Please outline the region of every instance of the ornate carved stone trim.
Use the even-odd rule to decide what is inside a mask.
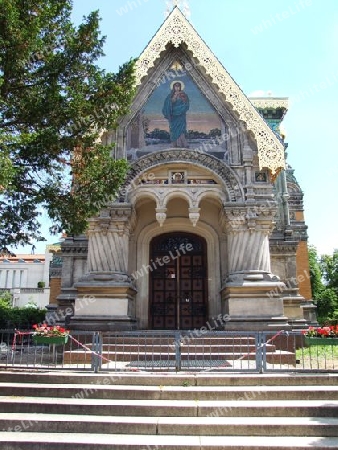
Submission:
[[[195,227],[200,217],[200,208],[189,208],[189,218],[193,225]]]
[[[136,85],[140,85],[143,78],[148,75],[149,70],[155,65],[155,61],[160,57],[161,52],[165,51],[167,44],[171,42],[176,48],[184,43],[192,54],[217,86],[220,93],[224,95],[225,99],[232,107],[242,121],[247,124],[247,129],[253,132],[257,143],[260,169],[267,167],[270,171],[274,179],[280,171],[285,168],[284,145],[263,119],[251,103],[218,60],[197,33],[178,8],[175,8],[162,25],[150,43],[146,48],[137,61],[136,66]]]
[[[286,242],[280,242],[282,243],[276,242],[271,242],[270,240],[270,252],[274,254],[282,253],[295,254],[297,250],[298,244],[299,243],[294,241]]]
[[[162,227],[166,219],[166,216],[167,208],[156,208],[156,219],[160,225]]]
[[[126,232],[128,235],[130,228],[130,219],[132,215],[133,211],[132,205],[128,203],[115,204],[113,203],[108,207],[101,210],[99,216],[94,217],[89,220],[90,225],[88,231],[88,235],[93,234],[91,233],[101,232],[105,235],[109,232],[116,232],[122,237]]]
[[[273,219],[275,210],[272,206],[261,211],[257,205],[253,208],[251,204],[246,206],[234,207],[225,207],[223,211],[224,216],[223,221],[228,233],[239,233],[248,230],[251,232],[259,232],[267,236],[271,234],[274,226],[274,222]]]
[[[75,237],[68,237],[62,242],[60,256],[64,255],[69,256],[73,256],[86,255],[88,250],[88,242],[87,238],[84,236],[79,238]]]
[[[273,109],[282,108],[286,110],[287,112],[288,108],[288,98],[279,98],[267,97],[265,98],[249,98],[249,99],[253,105],[257,108],[262,109]]]
[[[55,253],[59,251],[60,251],[61,245],[61,243],[57,243],[57,244],[46,245],[46,250],[50,253]]]
[[[134,162],[124,185],[127,186],[144,171],[156,166],[168,163],[188,163],[197,165],[204,168],[208,168],[222,179],[226,187],[229,198],[229,201],[234,202],[244,201],[244,195],[242,187],[231,168],[218,159],[210,155],[200,152],[192,150],[169,149],[147,155]]]

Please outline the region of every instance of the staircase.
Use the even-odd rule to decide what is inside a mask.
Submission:
[[[240,450],[283,449],[309,450],[338,449],[338,374],[309,375],[305,374],[262,375],[254,374],[198,374],[106,373],[96,374],[67,372],[15,372],[5,371],[0,373],[0,450],[78,450],[82,449],[155,450],[161,449],[174,450]]]

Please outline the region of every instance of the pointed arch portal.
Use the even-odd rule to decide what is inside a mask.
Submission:
[[[197,235],[188,233],[166,233],[153,238],[150,244],[150,269],[149,297],[150,301],[149,314],[149,320],[150,328],[166,330],[181,329],[185,330],[199,328],[205,325],[208,316],[207,273],[207,256],[205,239]]]

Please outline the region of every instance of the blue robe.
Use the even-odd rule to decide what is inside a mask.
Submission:
[[[175,102],[172,101],[172,94],[169,94],[165,100],[162,112],[164,116],[169,122],[170,138],[173,143],[183,134],[185,135],[187,126],[186,119],[186,113],[189,108],[189,101],[188,97],[184,94],[185,101],[181,98],[177,98]]]

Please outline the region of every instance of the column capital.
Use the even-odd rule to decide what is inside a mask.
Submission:
[[[114,204],[113,206],[101,209],[100,214],[97,216],[89,220],[89,225],[88,234],[97,233],[101,233],[105,235],[109,232],[114,233],[118,233],[121,237],[125,234],[129,234],[132,222],[133,209],[131,204]]]
[[[224,208],[221,215],[221,221],[226,229],[227,233],[236,233],[246,229],[246,218],[247,210],[245,206],[240,206],[238,207]]]
[[[249,230],[250,232],[257,231],[268,234],[269,235],[272,231],[274,227],[274,217],[276,213],[275,202],[271,203],[267,203],[252,205],[226,206],[223,210],[220,216],[220,222],[226,229],[228,233],[236,233]]]
[[[128,220],[133,212],[133,208],[131,204],[129,203],[121,203],[119,204],[112,204],[112,205],[109,209],[111,218],[114,220]]]

